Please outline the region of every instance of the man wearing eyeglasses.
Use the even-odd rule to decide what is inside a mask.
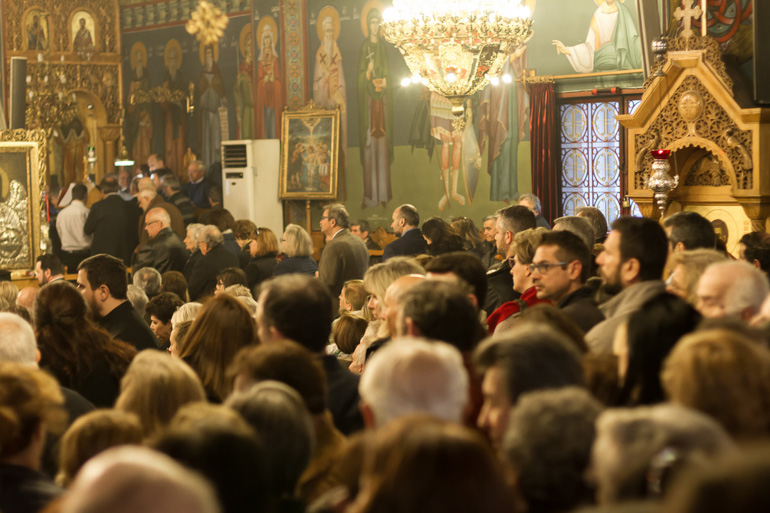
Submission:
[[[569,231],[552,231],[544,234],[536,250],[530,270],[538,298],[551,301],[574,321],[586,333],[605,318],[594,301],[592,290],[584,285],[590,273],[591,257],[589,250],[581,238]]]
[[[172,270],[182,272],[189,255],[184,243],[170,227],[170,216],[164,209],[157,207],[149,210],[145,218],[144,228],[150,237],[149,241],[140,248],[134,256],[132,267],[134,273],[143,267],[152,267],[162,273]]]

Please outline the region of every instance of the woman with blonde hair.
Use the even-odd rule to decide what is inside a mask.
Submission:
[[[59,459],[59,471],[56,477],[56,483],[67,488],[74,479],[82,466],[90,459],[105,450],[121,445],[141,445],[143,436],[142,426],[138,417],[132,413],[110,409],[103,409],[90,412],[78,418],[65,433],[60,442]]]
[[[144,438],[149,438],[159,433],[165,428],[181,406],[192,402],[205,401],[206,395],[199,378],[187,364],[164,353],[153,350],[146,350],[138,353],[121,382],[121,392],[115,404],[115,409],[136,414],[141,422]]]
[[[0,281],[0,297],[4,298],[8,302],[9,306],[15,305],[17,297],[19,293],[19,289],[15,284],[10,281]]]
[[[282,251],[285,256],[276,266],[273,272],[273,276],[284,274],[299,273],[314,276],[318,269],[317,264],[312,256],[313,250],[313,243],[311,238],[305,229],[298,225],[294,224],[288,224],[285,229],[281,241],[281,247]]]
[[[179,357],[189,364],[198,375],[209,399],[214,402],[220,402],[229,395],[232,385],[226,376],[226,370],[237,352],[243,347],[254,344],[257,340],[255,321],[244,305],[235,298],[227,294],[220,294],[207,302],[197,316],[187,335],[178,347]]]
[[[258,227],[256,237],[250,244],[250,252],[251,258],[244,270],[247,277],[247,285],[250,290],[272,276],[277,264],[277,258],[279,251],[279,243],[273,231],[265,227]]]
[[[673,349],[665,362],[661,376],[663,387],[670,401],[698,410],[714,418],[737,440],[760,439],[770,435],[770,351],[759,343],[735,332],[724,329],[712,329],[699,332],[683,337]]]

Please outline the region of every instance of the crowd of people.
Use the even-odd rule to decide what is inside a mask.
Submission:
[[[770,474],[770,285],[770,235],[754,233],[742,237],[737,260],[728,254],[709,221],[694,212],[679,212],[661,221],[624,216],[609,225],[598,209],[587,207],[548,226],[532,194],[476,223],[466,218],[421,220],[416,208],[405,203],[394,210],[391,227],[397,237],[373,260],[369,251],[379,249],[365,221],[352,222],[343,204],[326,205],[319,226],[326,240],[318,262],[313,258],[313,243],[305,228],[290,223],[280,236],[247,220],[235,220],[224,208],[201,209],[202,187],[181,191],[175,175],[152,173],[122,198],[119,180],[107,177],[100,186],[103,199],[86,208],[87,186],[70,187],[71,200],[57,218],[63,258],[47,253],[36,260],[38,286],[19,290],[9,281],[0,286],[0,512],[251,513],[316,512],[373,513],[744,512],[764,511],[770,504],[763,482]],[[190,182],[201,183],[199,164],[191,164]],[[133,228],[136,220],[135,241],[117,227]]]

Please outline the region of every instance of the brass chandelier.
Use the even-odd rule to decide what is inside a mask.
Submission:
[[[452,111],[457,116],[463,115],[463,99],[491,83],[496,84],[500,81],[500,72],[508,56],[526,41],[532,35],[532,21],[528,7],[521,5],[521,0],[393,0],[394,7],[383,12],[382,35],[400,50],[412,74],[412,82],[422,82],[431,90],[449,99],[453,106]]]

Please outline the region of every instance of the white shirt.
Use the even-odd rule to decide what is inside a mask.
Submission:
[[[62,243],[62,250],[69,252],[74,252],[89,248],[91,245],[92,236],[84,234],[83,228],[90,210],[79,200],[73,200],[67,207],[60,211],[57,217],[56,224],[57,230]]]

